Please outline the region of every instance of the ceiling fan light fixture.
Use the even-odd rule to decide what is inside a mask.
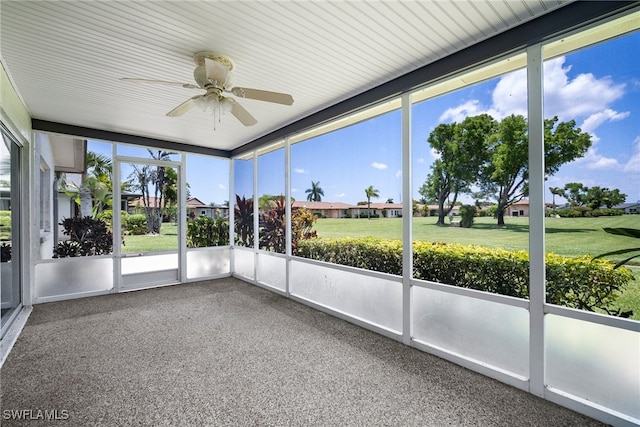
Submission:
[[[230,113],[232,110],[234,105],[234,101],[228,98],[223,98],[220,102],[220,108],[222,113]]]
[[[203,111],[205,111],[209,108],[212,107],[212,102],[218,103],[217,102],[216,100],[212,98],[207,96],[202,96],[204,97],[200,97],[195,100],[195,105]]]

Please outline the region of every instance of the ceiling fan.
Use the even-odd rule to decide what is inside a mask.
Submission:
[[[211,51],[202,51],[195,54],[193,58],[196,65],[194,72],[194,79],[197,84],[150,79],[130,78],[121,78],[122,81],[149,83],[178,86],[191,89],[204,89],[205,93],[191,97],[170,111],[166,115],[170,117],[175,117],[183,115],[192,108],[198,106],[204,110],[210,109],[215,113],[231,112],[244,126],[252,126],[258,122],[235,98],[223,96],[223,93],[230,93],[237,97],[264,101],[286,105],[293,105],[293,97],[288,94],[248,88],[232,86],[232,72],[235,64],[230,57]]]

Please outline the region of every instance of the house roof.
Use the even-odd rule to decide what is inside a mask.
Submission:
[[[195,197],[188,197],[186,201],[186,207],[189,208],[212,207],[205,204],[197,198]]]
[[[402,209],[403,205],[400,203],[371,203],[370,206],[373,209],[382,209],[380,210],[389,209]],[[360,206],[367,207],[366,205],[362,205]]]
[[[637,202],[625,203],[614,206],[612,207],[615,209],[624,209],[634,207],[640,207],[640,201],[635,201]]]
[[[182,2],[164,1],[144,2],[84,2],[0,1],[0,38],[3,66],[33,120],[35,130],[125,142],[145,142],[150,145],[173,144],[173,148],[227,155],[260,143],[304,128],[418,86],[440,76],[543,39],[551,32],[573,27],[629,5],[619,2],[575,2],[563,0],[484,1],[472,0],[406,1],[323,1],[196,1]],[[179,117],[166,117],[166,113],[202,90],[173,85],[134,83],[119,80],[126,77],[194,84],[194,53],[212,50],[229,56],[234,64],[234,85],[292,94],[294,102],[291,106],[234,97],[258,120],[254,126],[244,126],[230,114],[224,114],[214,128],[212,113],[195,109]]]
[[[341,210],[350,209],[356,206],[340,202],[324,202],[302,201],[294,201],[291,208],[305,208],[311,210]]]
[[[131,207],[140,207],[144,206],[144,203],[143,196],[141,196],[132,199],[128,201],[128,205]],[[160,198],[150,197],[148,198],[149,206],[150,207],[161,207],[159,203],[160,203]]]

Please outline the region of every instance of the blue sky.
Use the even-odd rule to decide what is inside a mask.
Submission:
[[[581,182],[587,186],[617,188],[627,195],[627,202],[640,200],[640,33],[635,33],[545,62],[545,117],[556,115],[562,120],[575,120],[578,126],[592,137],[593,145],[584,157],[565,165],[547,181],[547,187],[562,187],[569,182]],[[297,200],[305,200],[312,181],[317,182],[324,191],[323,201],[354,203],[366,200],[363,190],[371,184],[379,190],[380,198],[372,201],[383,202],[390,198],[397,202],[401,202],[401,111],[393,111],[384,115],[291,146],[291,178],[292,196]],[[435,158],[427,142],[428,135],[437,124],[463,120],[466,116],[488,113],[498,120],[512,113],[526,115],[526,74],[523,69],[479,84],[414,105],[412,126],[414,199],[420,198],[417,190],[424,181]],[[226,161],[189,155],[187,173],[191,194],[206,203],[228,201],[228,169]],[[281,194],[285,193],[284,166],[284,149],[259,157],[259,194]],[[251,192],[252,161],[236,161],[236,192],[249,196]],[[551,202],[551,193],[546,191],[546,199]]]
[[[584,157],[565,165],[547,181],[547,186],[563,186],[569,182],[581,182],[587,186],[599,186],[619,189],[627,195],[627,201],[640,201],[640,32],[550,60],[545,62],[545,117],[559,116],[562,121],[575,120],[578,126],[592,137],[593,145]],[[325,193],[323,200],[353,203],[364,199],[364,188],[371,184],[380,190],[380,202],[390,198],[400,202],[400,143],[399,138],[400,112],[393,112],[357,125],[292,146],[292,194],[298,199],[305,199],[304,190],[310,187],[311,181],[319,181]],[[435,157],[426,141],[432,129],[440,123],[464,120],[466,116],[488,113],[498,120],[512,113],[526,115],[526,71],[520,70],[413,106],[412,138],[413,144],[413,198],[420,199],[417,190],[425,180]],[[551,193],[546,191],[547,200],[551,201]]]

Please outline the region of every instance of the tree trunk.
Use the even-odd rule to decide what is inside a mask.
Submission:
[[[502,227],[506,225],[504,221],[504,216],[506,208],[506,207],[499,203],[498,208],[496,213],[497,221],[497,226],[498,226]]]
[[[91,191],[88,185],[84,185],[79,189],[80,201],[80,209],[81,217],[92,216],[92,198]]]
[[[436,225],[445,225],[445,219],[444,219],[446,215],[444,205],[444,199],[439,199],[438,202],[438,219]]]

